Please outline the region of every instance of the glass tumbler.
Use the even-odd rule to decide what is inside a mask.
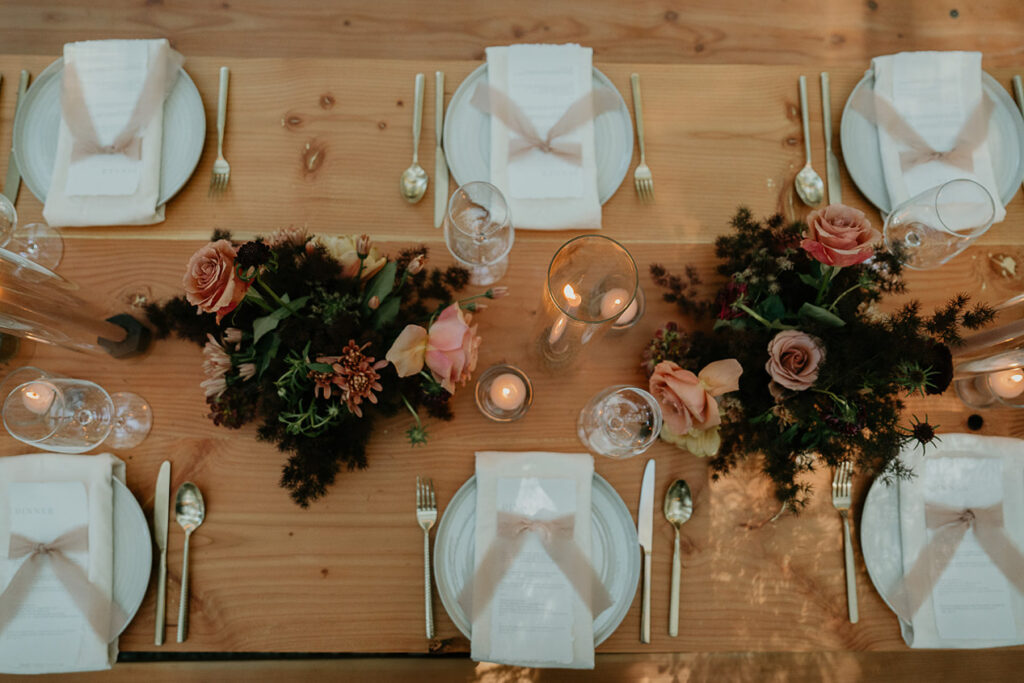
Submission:
[[[461,186],[450,197],[444,225],[444,234],[447,247],[456,260],[470,271],[470,285],[486,286],[497,282],[506,272],[508,265],[508,256],[514,241],[514,230],[507,201],[497,187],[486,182],[474,181]]]
[[[884,238],[887,249],[898,257],[905,266],[915,269],[928,269],[940,266],[957,255],[988,230],[995,216],[995,201],[986,188],[973,180],[956,179],[921,193],[896,207],[887,215],[884,226]]]
[[[581,411],[577,423],[577,432],[582,443],[593,453],[617,459],[623,459],[644,453],[658,438],[662,425],[662,412],[655,398],[647,391],[627,385],[617,385],[606,388],[591,398]]]
[[[135,394],[124,392],[109,394],[97,384],[91,381],[44,375],[34,380],[25,382],[14,388],[4,401],[2,415],[5,428],[15,439],[44,450],[62,453],[84,453],[104,443],[115,449],[127,449],[139,444],[148,434],[152,422],[151,409],[146,401]]]
[[[0,194],[0,247],[51,270],[59,264],[63,254],[63,242],[58,230],[43,223],[33,223],[22,226],[18,224],[17,212],[14,206],[6,196]]]

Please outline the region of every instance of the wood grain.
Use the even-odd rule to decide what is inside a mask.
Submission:
[[[536,313],[547,260],[568,234],[519,232],[507,278],[512,294],[481,315],[481,368],[502,360],[521,364],[535,380],[536,402],[524,421],[497,426],[477,413],[468,388],[455,395],[456,421],[430,424],[430,445],[412,450],[401,436],[409,421],[401,416],[383,425],[371,444],[369,470],[342,473],[326,499],[303,511],[276,486],[283,458],[273,447],[254,441],[254,429],[223,430],[205,419],[198,348],[178,341],[160,342],[143,358],[123,361],[86,358],[61,349],[27,345],[11,366],[29,362],[60,373],[88,377],[113,390],[131,389],[148,397],[154,409],[155,429],[142,447],[122,453],[128,464],[128,482],[148,513],[159,461],[173,460],[172,484],[191,479],[203,488],[210,516],[192,541],[192,612],[190,641],[165,645],[160,651],[463,653],[469,646],[438,605],[438,637],[429,644],[422,635],[421,533],[413,518],[413,481],[418,474],[435,478],[441,508],[472,473],[475,448],[580,450],[573,427],[576,412],[589,396],[607,384],[643,381],[638,355],[652,332],[665,321],[678,318],[644,276],[650,311],[634,331],[602,340],[588,356],[585,369],[569,377],[546,377],[524,353],[524,340]],[[423,241],[438,265],[450,262],[439,232],[431,228],[432,197],[411,208],[397,197],[397,175],[408,163],[412,74],[441,66],[449,75],[449,94],[476,62],[304,59],[234,59],[226,150],[232,165],[231,187],[223,200],[206,199],[213,146],[208,146],[191,182],[168,208],[166,223],[149,228],[67,229],[63,273],[112,313],[178,293],[184,263],[215,227],[233,229],[240,238],[294,224],[322,233],[370,232],[388,248]],[[656,523],[654,642],[645,649],[638,642],[638,606],[599,652],[819,652],[804,671],[829,665],[832,652],[904,651],[895,619],[875,592],[858,557],[859,625],[846,621],[840,521],[826,497],[819,495],[804,515],[768,522],[778,509],[752,461],[733,476],[713,484],[702,461],[660,443],[649,454],[658,461],[658,490],[680,476],[690,481],[696,496],[696,514],[684,528],[681,636],[671,640],[666,633],[671,528]],[[658,187],[654,206],[641,206],[628,182],[604,208],[605,234],[625,242],[639,264],[697,265],[709,291],[715,282],[712,245],[741,201],[761,213],[803,214],[792,198],[791,178],[802,163],[796,95],[797,66],[648,65],[643,66],[650,164]],[[1000,256],[1024,261],[1024,223],[1019,195],[1010,203],[1007,221],[993,228],[978,245],[942,269],[911,274],[911,294],[934,306],[956,288],[996,301],[1020,290],[1022,274],[999,268]],[[599,460],[596,467],[635,511],[644,457],[622,462]],[[962,430],[968,413],[951,395],[910,404],[949,431]],[[120,643],[124,651],[151,651],[155,599],[152,590]],[[211,111],[220,59],[195,56],[187,65]],[[983,433],[1024,436],[1024,415],[1007,410],[986,412]],[[865,66],[859,63],[832,69],[834,117]],[[182,534],[171,530],[168,627],[174,629]],[[51,57],[3,56],[0,71],[42,70]],[[0,140],[9,140],[13,95],[6,87],[0,94]],[[598,63],[623,92],[634,64]],[[824,158],[816,87],[810,99],[816,159]],[[39,218],[41,205],[25,188],[17,205],[24,221]],[[844,174],[844,195],[852,205],[871,210]],[[21,453],[25,448],[4,436],[0,454]],[[827,472],[810,479],[818,492],[827,490]],[[306,147],[319,150],[320,164],[310,169]],[[995,68],[992,73],[1005,85],[1013,70]],[[433,128],[429,90],[424,131]],[[666,671],[676,671],[673,656],[664,655]],[[429,159],[430,135],[419,151]]]
[[[581,3],[553,3],[543,0],[476,2],[472,0],[394,0],[377,4],[350,0],[247,0],[243,1],[163,0],[65,0],[43,3],[32,0],[5,0],[0,6],[0,44],[8,53],[57,54],[64,42],[81,39],[167,37],[185,54],[225,57],[340,57],[456,60],[481,59],[485,46],[518,42],[577,42],[594,47],[599,60],[624,63],[773,64],[833,64],[865,62],[875,55],[915,49],[984,50],[987,65],[1019,65],[1022,52],[1019,36],[1024,28],[1024,9],[1017,0],[940,3],[929,0],[763,0],[752,4],[749,0],[591,0]]]

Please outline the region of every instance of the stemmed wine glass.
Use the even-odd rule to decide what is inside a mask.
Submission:
[[[25,225],[19,225],[16,209],[6,196],[0,194],[0,248],[13,252],[49,270],[55,269],[63,256],[63,242],[58,230],[43,223],[32,223]]]
[[[657,400],[647,391],[627,385],[616,385],[607,388],[592,397],[581,411],[577,421],[577,432],[581,441],[591,452],[617,459],[628,458],[646,452],[657,439],[661,431],[663,416]]]
[[[110,394],[93,381],[43,375],[15,387],[3,402],[2,415],[4,426],[13,437],[24,443],[46,450],[63,453],[84,453],[104,443],[114,449],[129,449],[141,443],[149,432],[152,422],[151,408],[145,400],[134,393],[122,392]]]
[[[451,196],[444,225],[444,235],[448,249],[457,260],[470,271],[470,285],[486,286],[497,282],[506,272],[508,265],[508,256],[514,241],[514,232],[508,203],[498,188],[486,182],[474,181],[461,186]]]

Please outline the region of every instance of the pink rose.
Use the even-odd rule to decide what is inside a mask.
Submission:
[[[671,361],[662,361],[655,368],[649,383],[650,392],[658,401],[662,410],[664,423],[673,434],[684,435],[695,429],[702,430],[721,424],[718,404],[714,397],[738,389],[738,381],[743,369],[735,358],[712,362],[696,375]]]
[[[471,316],[464,313],[457,303],[446,308],[431,325],[429,331],[418,325],[406,325],[385,356],[394,365],[399,376],[406,377],[420,372],[426,364],[435,379],[450,393],[454,393],[455,385],[465,383],[475,369],[481,340],[476,334],[476,325],[470,327]]]
[[[817,338],[797,330],[785,330],[777,334],[768,345],[769,360],[766,364],[766,370],[773,380],[784,387],[796,391],[803,391],[812,386],[818,378],[819,368],[825,356],[825,352]]]
[[[235,271],[235,258],[237,250],[228,240],[220,240],[208,244],[201,248],[190,258],[183,281],[187,300],[203,311],[216,314],[218,324],[224,316],[235,308],[244,297],[249,285],[238,277]]]
[[[807,217],[808,231],[799,245],[814,258],[825,265],[841,267],[862,263],[874,253],[874,243],[878,242],[882,236],[872,225],[863,212],[841,204],[832,204],[821,209],[813,211]]]

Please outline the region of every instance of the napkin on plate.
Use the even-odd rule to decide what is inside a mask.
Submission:
[[[593,614],[569,580],[543,547],[539,533],[526,533],[516,558],[497,583],[482,609],[473,608],[471,655],[474,660],[533,667],[594,668]],[[591,491],[594,460],[587,454],[477,452],[476,457],[476,486],[475,570],[472,604],[478,606],[487,594],[486,582],[479,572],[494,541],[503,542],[498,536],[498,515],[503,512],[538,520],[550,520],[572,516],[572,539],[589,562],[591,543]],[[575,578],[577,585],[588,583],[589,577],[585,572]]]
[[[944,152],[954,148],[958,137],[981,104],[983,98],[981,52],[937,52],[907,52],[877,57],[872,60],[875,98],[883,98],[888,102],[875,105],[880,109],[888,103],[893,105],[897,114],[934,150]],[[914,196],[953,179],[968,178],[986,187],[993,198],[995,206],[994,222],[1003,221],[1005,213],[995,176],[990,146],[987,140],[976,146],[966,162],[967,169],[939,160],[927,161],[907,167],[900,155],[911,147],[886,125],[877,125],[884,177],[892,208]]]
[[[1024,443],[1017,439],[958,434],[944,434],[937,450],[925,457],[911,456],[915,478],[899,481],[900,525],[904,574],[909,573],[926,543],[935,537],[936,531],[926,528],[925,503],[952,508],[983,508],[1001,503],[1005,534],[1018,549],[1024,548]],[[990,557],[978,544],[973,530],[968,530],[947,568],[939,576],[934,588],[909,623],[900,619],[902,635],[909,646],[915,648],[980,648],[1024,644],[1024,598],[993,563]]]
[[[510,144],[518,138],[498,116],[491,115],[490,182],[502,191],[509,203],[513,225],[517,229],[601,229],[601,207],[598,194],[593,119],[588,120],[573,131],[557,139],[560,143],[579,146],[580,155],[576,164],[556,155],[535,149],[510,159]],[[573,44],[563,45],[517,45],[487,48],[488,82],[491,88],[509,97],[532,123],[539,135],[544,136],[572,105],[592,91],[592,49]]]
[[[15,573],[28,558],[8,559],[12,533],[39,543],[48,543],[76,528],[87,525],[88,550],[64,552],[65,557],[88,573],[89,580],[106,600],[111,599],[113,583],[113,477],[124,480],[124,462],[109,454],[90,456],[54,454],[46,453],[0,458],[0,604],[11,595],[3,595]],[[33,560],[39,564],[38,574],[10,621],[0,631],[0,672],[11,674],[51,673],[109,669],[117,658],[117,638],[110,642],[96,633],[54,572],[52,560],[37,555]]]
[[[61,86],[62,112],[54,169],[43,212],[44,217],[51,226],[143,225],[164,221],[164,207],[157,207],[160,185],[163,127],[163,102],[176,81],[183,59],[164,39],[154,40],[113,40],[70,43],[64,46],[64,67]]]

